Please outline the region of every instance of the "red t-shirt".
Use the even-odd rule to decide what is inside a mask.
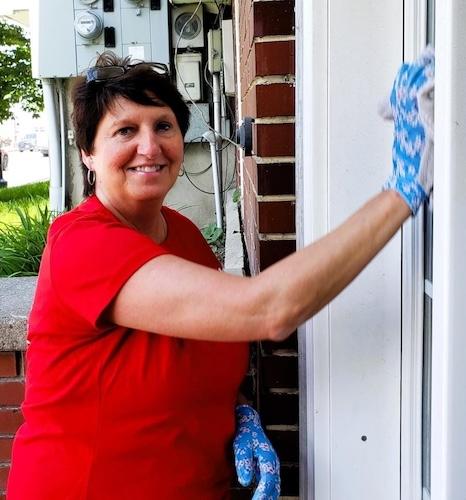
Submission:
[[[59,218],[52,224],[42,261],[35,298],[29,320],[25,401],[22,408],[25,420],[15,436],[8,487],[8,500],[172,500],[183,499],[216,500],[227,498],[232,475],[231,442],[235,427],[234,410],[239,386],[246,372],[248,356],[247,344],[186,340],[120,327],[103,320],[103,312],[125,282],[135,271],[152,258],[169,253],[212,268],[218,268],[218,262],[197,228],[183,216],[167,208],[162,210],[168,224],[168,235],[165,243],[157,244],[144,235],[124,225],[105,208],[96,197],[91,197],[77,208]],[[154,283],[154,314],[157,314],[157,284]],[[179,304],[173,303],[173,315]]]

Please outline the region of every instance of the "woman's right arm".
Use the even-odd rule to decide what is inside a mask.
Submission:
[[[170,255],[163,255],[150,261],[139,269],[124,285],[106,312],[108,319],[118,325],[184,338],[221,341],[248,341],[260,339],[282,340],[335,297],[346,285],[350,283],[391,238],[410,214],[408,206],[395,191],[389,190],[374,197],[338,228],[313,244],[277,263],[254,278],[242,278],[213,270]]]
[[[431,191],[433,164],[426,152],[433,151],[433,137],[426,135],[418,107],[418,95],[426,88],[433,89],[434,67],[434,55],[432,49],[427,49],[415,64],[404,64],[397,75],[390,99],[390,105],[395,124],[393,173],[386,186],[391,188],[375,196],[338,228],[311,245],[279,262],[253,278],[241,278],[214,271],[170,255],[162,255],[143,266],[127,281],[107,310],[108,318],[116,324],[178,337],[223,341],[244,341],[260,339],[282,340],[300,324],[320,310],[351,282],[392,237],[411,213],[415,211]]]

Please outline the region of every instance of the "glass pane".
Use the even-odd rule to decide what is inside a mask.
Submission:
[[[432,299],[425,294],[424,307],[424,323],[423,368],[423,386],[422,409],[422,487],[430,493],[431,481],[431,471],[430,467],[431,449],[431,377],[432,355],[431,350],[432,344],[431,340],[432,322]]]
[[[423,375],[422,414],[422,476],[423,498],[429,498],[431,487],[431,396],[432,376],[431,372],[432,362],[432,299],[428,293],[424,293],[424,302]],[[432,289],[433,281],[433,261],[432,257],[433,237],[433,196],[432,194],[424,211],[424,276],[426,284]],[[427,43],[434,45],[435,39],[435,0],[427,0]]]

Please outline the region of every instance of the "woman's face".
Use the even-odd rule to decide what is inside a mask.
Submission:
[[[97,129],[91,154],[82,153],[83,161],[88,168],[95,170],[96,176],[96,194],[103,197],[114,206],[124,212],[124,207],[133,208],[137,202],[148,201],[158,201],[162,203],[166,195],[177,179],[183,159],[184,141],[175,115],[169,106],[144,106],[118,96],[112,106],[101,119]]]

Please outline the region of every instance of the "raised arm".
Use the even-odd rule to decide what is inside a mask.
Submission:
[[[345,286],[349,284],[394,235],[411,212],[415,213],[432,188],[432,162],[433,138],[425,134],[426,128],[419,115],[418,98],[433,90],[434,57],[432,51],[426,51],[414,65],[403,65],[397,76],[390,99],[390,115],[395,121],[393,172],[386,186],[387,190],[375,196],[338,228],[311,245],[279,262],[253,278],[236,277],[202,267],[172,256],[161,256],[149,262],[135,273],[123,287],[108,311],[109,318],[117,324],[178,337],[209,340],[240,341],[263,339],[281,340],[335,297]]]
[[[239,341],[266,339],[281,340],[335,297],[367,264],[390,239],[410,213],[408,206],[395,191],[389,190],[381,193],[371,200],[339,227],[313,244],[277,263],[254,278],[243,278],[212,270],[173,256],[166,255],[155,258],[139,269],[122,288],[108,312],[110,319],[120,325],[179,337],[208,340]]]

